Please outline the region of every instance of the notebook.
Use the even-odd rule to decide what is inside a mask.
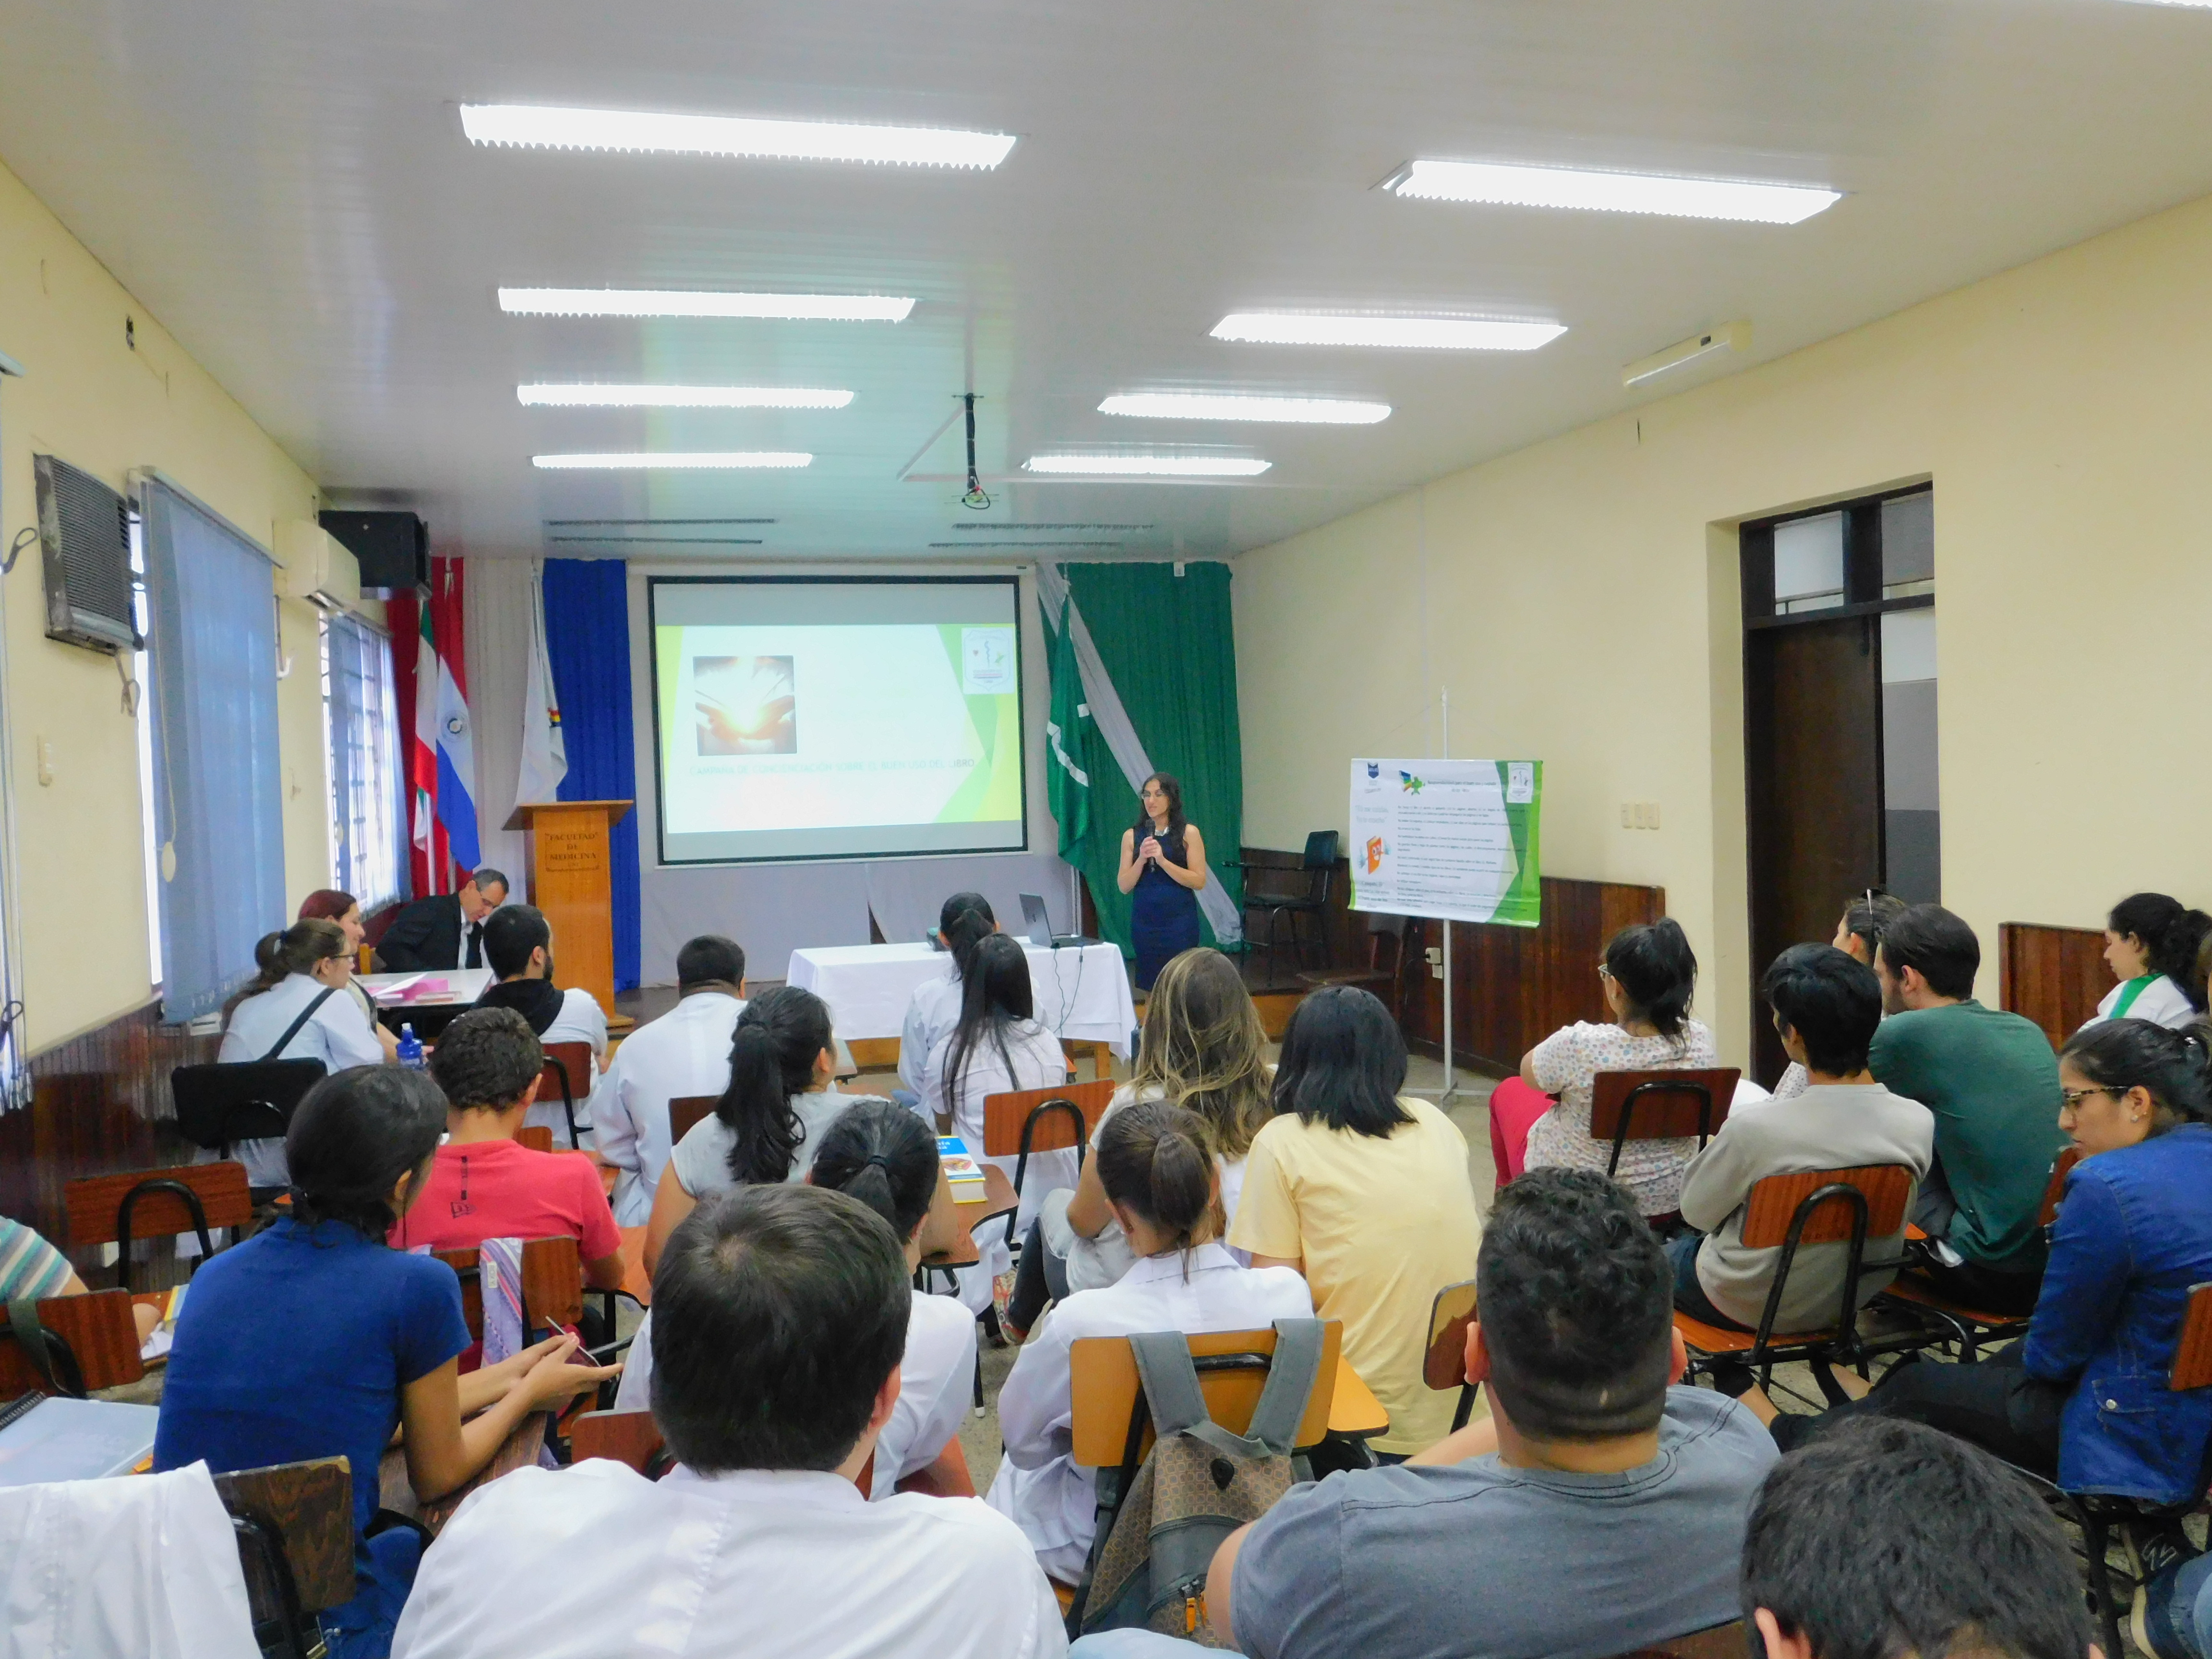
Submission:
[[[110,1401],[28,1396],[0,1412],[0,1486],[16,1486],[58,1481],[102,1478],[126,1474],[151,1456],[159,1416],[157,1407]]]
[[[985,1179],[982,1169],[968,1152],[963,1139],[957,1136],[939,1137],[938,1145],[941,1166],[951,1187],[956,1201],[973,1201],[981,1197]]]

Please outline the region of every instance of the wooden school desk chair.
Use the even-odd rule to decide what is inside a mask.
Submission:
[[[670,1145],[672,1149],[700,1121],[713,1113],[720,1097],[710,1095],[672,1097],[668,1103],[670,1127]]]
[[[557,1098],[562,1107],[568,1132],[568,1146],[580,1150],[580,1134],[592,1130],[590,1122],[579,1123],[575,1112],[579,1098],[588,1099],[592,1073],[592,1045],[583,1042],[561,1042],[544,1045],[545,1063],[539,1090],[539,1099],[548,1103]]]
[[[1669,1638],[1621,1656],[1617,1659],[1742,1659],[1747,1650],[1747,1629],[1742,1620],[1739,1620],[1683,1636]]]
[[[10,1399],[29,1392],[82,1399],[95,1391],[139,1381],[143,1376],[141,1344],[128,1291],[111,1288],[86,1294],[40,1299],[34,1305],[37,1328],[27,1332],[16,1329],[8,1307],[0,1304],[0,1399]]]
[[[322,1638],[316,1615],[353,1599],[356,1593],[352,1528],[352,1482],[348,1459],[337,1456],[213,1475],[214,1484],[235,1529],[256,1641],[263,1654],[307,1659],[321,1650]]]
[[[171,1070],[170,1079],[178,1129],[187,1139],[228,1160],[240,1141],[283,1138],[301,1098],[326,1074],[322,1061],[310,1059],[179,1066]],[[258,1189],[255,1200],[266,1202],[281,1195],[283,1188]]]
[[[252,1224],[253,1206],[243,1164],[225,1161],[119,1172],[72,1180],[64,1188],[68,1244],[73,1250],[112,1243],[117,1246],[117,1285],[128,1290],[133,1241],[191,1231],[196,1235],[203,1260],[216,1253],[210,1230],[216,1228],[240,1229]]]
[[[1470,1279],[1442,1287],[1432,1300],[1425,1347],[1423,1374],[1425,1384],[1433,1391],[1458,1390],[1459,1397],[1452,1425],[1454,1433],[1466,1426],[1480,1386],[1466,1380],[1466,1334],[1476,1318],[1476,1281]]]
[[[1593,1140],[1613,1143],[1606,1174],[1614,1175],[1627,1141],[1698,1138],[1700,1151],[1726,1121],[1741,1073],[1737,1068],[1718,1067],[1688,1070],[1650,1069],[1599,1072],[1594,1078],[1590,1132]]]
[[[1866,1241],[1900,1232],[1915,1176],[1905,1165],[1879,1165],[1775,1175],[1755,1182],[1747,1203],[1741,1241],[1749,1249],[1779,1249],[1772,1281],[1756,1331],[1729,1330],[1676,1310],[1673,1320],[1690,1353],[1690,1370],[1712,1373],[1717,1361],[1734,1360],[1753,1368],[1763,1388],[1771,1388],[1772,1366],[1787,1360],[1808,1361],[1833,1404],[1843,1397],[1824,1367],[1838,1363],[1851,1364],[1864,1376],[1868,1354],[1927,1345],[1925,1334],[1869,1342],[1858,1334],[1856,1285],[1866,1273],[1897,1267],[1901,1261],[1866,1261]],[[1831,1325],[1814,1330],[1784,1334],[1773,1330],[1797,1250],[1804,1245],[1847,1243],[1847,1271],[1840,1284],[1838,1315]]]
[[[2031,1318],[2028,1314],[2008,1314],[1978,1309],[1946,1297],[1908,1273],[1899,1277],[1881,1295],[1885,1304],[1913,1316],[1932,1319],[1964,1361],[1974,1360],[1982,1345],[2024,1334]],[[2046,1227],[2054,1220],[2070,1173],[2081,1157],[2078,1148],[2069,1146],[2057,1154],[2039,1212],[2039,1226]],[[1909,1252],[1929,1244],[1927,1235],[1915,1224],[1906,1229]]]
[[[1109,1077],[1084,1084],[1068,1083],[1038,1089],[990,1094],[984,1098],[984,1156],[1017,1158],[1012,1189],[1018,1198],[1024,1181],[1028,1159],[1033,1152],[1073,1147],[1077,1151],[1079,1169],[1088,1151],[1091,1133],[1117,1086]],[[1007,1212],[1006,1243],[1018,1249],[1015,1212]]]

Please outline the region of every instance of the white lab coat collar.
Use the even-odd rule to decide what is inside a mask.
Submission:
[[[1163,1255],[1141,1258],[1134,1262],[1120,1282],[1124,1285],[1143,1285],[1184,1277],[1184,1253],[1177,1249]],[[1243,1266],[1219,1243],[1207,1243],[1189,1252],[1188,1268],[1190,1274],[1215,1271],[1245,1271]]]
[[[705,1473],[679,1464],[664,1478],[665,1484],[701,1490],[719,1501],[829,1510],[864,1508],[866,1501],[854,1483],[833,1472],[745,1469]]]

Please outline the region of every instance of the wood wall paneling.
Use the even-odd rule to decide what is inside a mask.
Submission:
[[[2057,1048],[2096,1011],[2098,1004],[2115,982],[2101,956],[2106,944],[2103,931],[2012,922],[2000,926],[2000,1006],[2035,1021]]]
[[[1351,880],[1348,859],[1340,856],[1330,877],[1328,906],[1322,916],[1321,935],[1328,947],[1325,963],[1313,947],[1316,920],[1310,915],[1281,917],[1276,924],[1280,944],[1272,966],[1261,945],[1267,935],[1267,916],[1253,893],[1295,895],[1304,892],[1310,878],[1303,867],[1303,851],[1246,847],[1240,849],[1248,900],[1244,915],[1248,938],[1253,947],[1247,959],[1247,981],[1257,987],[1263,983],[1303,993],[1306,988],[1295,978],[1301,969],[1364,965],[1369,957],[1366,915],[1349,910]],[[1295,937],[1308,941],[1303,961],[1294,941]]]
[[[0,1214],[24,1222],[59,1246],[68,1237],[64,1186],[78,1177],[189,1162],[196,1151],[175,1132],[168,1075],[175,1066],[213,1061],[220,1037],[188,1036],[183,1028],[158,1024],[158,1006],[151,1003],[31,1058],[34,1091],[31,1104],[0,1115]],[[174,1281],[172,1243],[165,1238],[154,1243],[154,1272],[140,1283],[156,1285]],[[96,1253],[71,1253],[82,1277],[99,1269]]]
[[[1454,922],[1455,1058],[1504,1075],[1516,1070],[1522,1053],[1555,1030],[1579,1020],[1604,1021],[1610,1018],[1595,971],[1606,939],[1623,927],[1655,921],[1666,913],[1664,889],[1547,877],[1542,880],[1541,922],[1536,928]],[[1410,1043],[1425,1052],[1442,1055],[1443,983],[1425,963],[1414,964],[1422,975],[1407,1000],[1405,1024]],[[1443,923],[1425,922],[1419,948],[1441,948]]]

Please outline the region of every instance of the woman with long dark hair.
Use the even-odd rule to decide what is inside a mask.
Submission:
[[[1493,1103],[1493,1153],[1504,1140],[1498,1173],[1501,1184],[1527,1168],[1563,1166],[1606,1170],[1612,1146],[1589,1135],[1595,1079],[1601,1070],[1708,1069],[1720,1063],[1711,1030],[1688,1015],[1698,965],[1681,927],[1671,918],[1620,929],[1607,943],[1597,972],[1612,1019],[1605,1023],[1578,1022],[1558,1030],[1522,1056],[1519,1078],[1498,1085],[1508,1099]],[[1678,1212],[1683,1173],[1698,1147],[1693,1138],[1626,1142],[1615,1176],[1647,1217]]]
[[[961,1137],[971,1156],[1000,1166],[1012,1181],[1018,1161],[1013,1157],[987,1158],[983,1153],[984,1102],[989,1095],[1065,1084],[1069,1074],[1060,1039],[1036,1019],[1027,957],[1018,940],[1000,933],[981,939],[963,981],[962,1011],[957,1026],[934,1046],[923,1068],[921,1099],[937,1115],[940,1130]],[[1028,1160],[1016,1223],[1017,1237],[1034,1221],[1048,1193],[1075,1185],[1077,1153],[1071,1148],[1032,1153]],[[1001,1273],[1009,1279],[1000,1301],[1011,1293],[1011,1257],[1003,1222],[981,1229],[980,1264],[959,1271],[963,1302],[978,1315],[992,1299],[994,1285]]]
[[[2207,984],[2199,963],[2200,949],[2212,934],[2212,917],[2161,893],[2136,893],[2121,901],[2109,914],[2103,958],[2118,982],[2100,1001],[2096,1015],[2084,1027],[2106,1019],[2137,1018],[2173,1030],[2184,1029],[2205,1017]]]
[[[981,940],[999,930],[991,905],[981,893],[964,891],[950,896],[943,903],[935,939],[949,958],[944,975],[930,978],[914,989],[902,1026],[898,1069],[904,1093],[896,1097],[926,1113],[930,1109],[922,1100],[922,1077],[931,1051],[959,1024],[963,984]]]
[[[676,1144],[656,1192],[644,1250],[645,1267],[653,1272],[667,1237],[701,1200],[739,1186],[804,1181],[820,1136],[847,1107],[880,1097],[844,1095],[835,1086],[835,1039],[828,1006],[811,991],[787,985],[767,991],[748,1001],[732,1031],[730,1082],[711,1114],[702,1119]]]
[[[457,1358],[471,1344],[454,1270],[435,1259],[388,1249],[386,1236],[420,1193],[447,1122],[447,1100],[427,1073],[378,1066],[345,1070],[317,1084],[299,1103],[285,1141],[292,1177],[290,1215],[204,1263],[193,1279],[170,1354],[155,1447],[155,1467],[166,1471],[204,1460],[216,1474],[342,1455],[351,1462],[356,1596],[319,1616],[332,1659],[382,1659],[416,1572],[421,1535],[404,1526],[364,1536],[379,1505],[375,1470],[395,1428],[403,1427],[410,1484],[423,1499],[447,1494],[483,1469],[523,1419],[617,1375],[617,1369],[569,1364],[577,1339],[556,1337],[463,1377]]]
[[[1403,1034],[1388,1007],[1365,989],[1334,986],[1311,993],[1299,1004],[1285,1031],[1273,1085],[1273,1115],[1250,1143],[1241,1197],[1227,1242],[1249,1253],[1252,1267],[1297,1267],[1308,1282],[1319,1317],[1344,1321],[1342,1352],[1389,1413],[1389,1429],[1372,1444],[1392,1462],[1436,1443],[1449,1431],[1454,1397],[1423,1383],[1424,1333],[1437,1291],[1474,1276],[1481,1232],[1463,1135],[1435,1104],[1402,1093],[1408,1064]]]
[[[1146,780],[1139,792],[1140,818],[1121,838],[1117,886],[1132,896],[1132,935],[1136,956],[1134,984],[1139,991],[1148,991],[1161,968],[1173,957],[1201,943],[1197,892],[1206,884],[1206,860],[1202,834],[1184,817],[1180,783],[1170,775],[1157,772]]]

